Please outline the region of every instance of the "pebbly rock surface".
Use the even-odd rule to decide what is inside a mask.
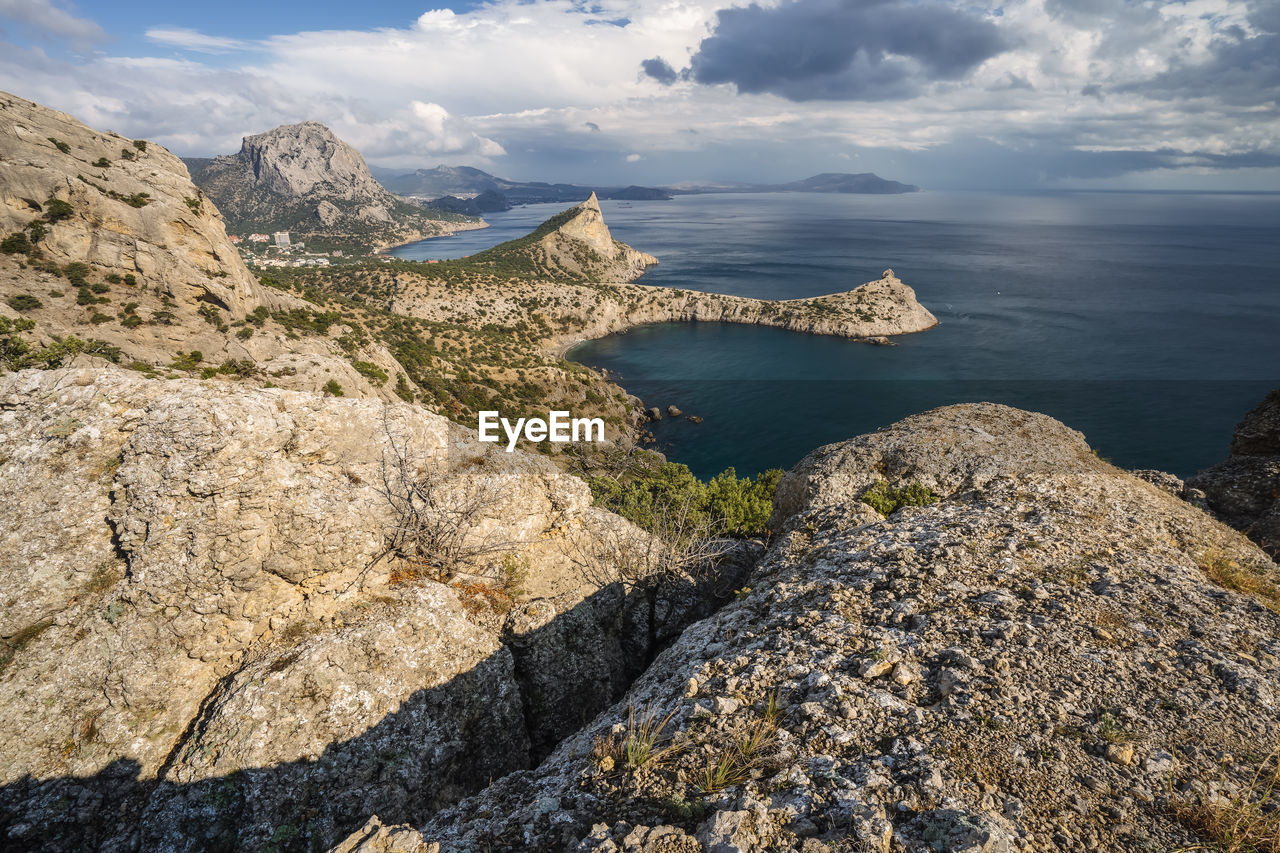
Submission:
[[[780,533],[733,603],[687,629],[618,703],[558,748],[537,770],[514,773],[416,828],[370,825],[343,850],[805,851],[1015,851],[1169,850],[1202,842],[1177,816],[1183,803],[1242,795],[1280,731],[1280,616],[1264,602],[1214,584],[1206,572],[1224,563],[1274,582],[1278,569],[1255,545],[1193,506],[1098,459],[1078,433],[1047,417],[987,403],[942,408],[810,454],[779,485],[773,524]],[[880,495],[887,517],[861,500]]]
[[[416,406],[189,380],[150,380],[113,368],[13,372],[0,381],[0,708],[0,846],[55,850],[324,849],[362,825],[374,810],[391,822],[423,822],[437,809],[530,762],[544,747],[615,701],[635,674],[632,637],[645,635],[616,589],[590,580],[574,561],[582,537],[643,535],[619,518],[590,507],[589,489],[539,455],[502,452],[476,442],[473,433]],[[414,478],[431,478],[436,499],[451,507],[475,502],[463,541],[494,545],[452,580],[388,549],[404,518],[388,502],[384,463],[404,456]]]
[[[1210,508],[1227,523],[1244,532],[1275,559],[1280,559],[1280,390],[1276,390],[1246,416],[1236,428],[1228,457],[1224,462],[1196,474],[1187,484],[1204,492]]]

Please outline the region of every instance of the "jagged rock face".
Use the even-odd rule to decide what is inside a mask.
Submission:
[[[372,177],[362,156],[358,151],[338,138],[321,122],[309,121],[298,124],[281,126],[264,133],[245,137],[237,159],[249,165],[257,188],[284,196],[302,196],[321,190],[325,195],[350,200],[378,200],[388,192]]]
[[[1280,559],[1280,389],[1273,392],[1236,427],[1228,459],[1218,465],[1198,473],[1188,481],[1188,485],[1204,492],[1210,508],[1229,524],[1244,532],[1275,559]]]
[[[48,234],[37,243],[45,256],[56,263],[84,262],[107,273],[134,276],[147,287],[159,287],[180,304],[192,308],[207,300],[240,317],[259,305],[274,302],[245,267],[227,237],[219,212],[192,183],[184,164],[161,146],[146,143],[141,147],[115,133],[95,131],[67,115],[7,93],[0,93],[0,236],[7,236],[46,214],[50,199],[70,204],[70,214],[48,225]]]
[[[1197,843],[1193,833],[1173,817],[1179,803],[1248,781],[1280,733],[1280,616],[1258,600],[1214,585],[1203,567],[1225,560],[1274,580],[1279,570],[1251,543],[1194,507],[1098,459],[1078,433],[1047,417],[986,403],[943,408],[813,453],[783,479],[773,520],[781,532],[738,600],[686,630],[619,703],[565,743],[535,772],[511,776],[436,816],[417,835],[372,824],[351,844],[377,849],[592,851],[691,850],[1012,850],[1059,851],[1173,849]],[[661,756],[634,767],[617,744],[640,731],[627,709],[666,723],[656,745]],[[930,488],[938,502],[880,514],[861,499],[881,479],[878,489]]]
[[[605,222],[594,191],[588,199],[576,209],[577,213],[554,232],[543,239],[543,245],[553,253],[562,239],[569,239],[583,244],[603,258],[622,267],[619,280],[628,281],[641,273],[645,267],[658,263],[654,257],[614,240]]]
[[[124,370],[21,371],[0,378],[0,501],[13,509],[0,527],[0,773],[0,826],[10,844],[46,849],[157,849],[258,848],[286,825],[307,845],[328,845],[360,825],[375,808],[395,820],[424,820],[435,808],[529,762],[531,740],[546,737],[538,725],[564,728],[610,703],[625,686],[624,614],[574,567],[571,542],[596,530],[639,532],[614,516],[591,508],[588,488],[541,457],[480,446],[469,431],[415,406],[196,382],[146,380]],[[481,593],[421,577],[415,565],[387,554],[388,537],[400,522],[387,499],[383,463],[397,446],[410,452],[412,476],[436,476],[439,500],[452,507],[484,487],[487,501],[466,527],[468,540],[496,542],[527,570],[517,608],[504,616]],[[527,688],[554,681],[558,691],[526,699]]]
[[[542,253],[542,261],[572,276],[583,276],[595,282],[628,282],[642,274],[646,267],[657,264],[658,260],[654,257],[614,240],[605,222],[594,191],[587,200],[564,214],[566,219],[539,240],[537,249]]]
[[[396,205],[396,198],[373,179],[361,154],[317,121],[281,126],[264,133],[245,137],[238,154],[215,157],[199,174],[199,180],[226,215],[234,221],[266,218],[294,206],[310,204],[318,225],[334,225],[346,214],[374,221],[388,221],[388,207]]]
[[[285,230],[298,232],[299,236],[314,235],[343,236],[375,247],[457,230],[484,226],[478,222],[444,222],[431,213],[392,194],[373,178],[361,154],[320,122],[308,121],[245,137],[238,154],[218,156],[195,170],[195,178],[237,230]]]

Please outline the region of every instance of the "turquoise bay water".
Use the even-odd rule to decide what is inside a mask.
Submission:
[[[1125,467],[1156,467],[1185,476],[1224,457],[1234,423],[1280,381],[1280,195],[1054,193],[1050,194],[924,193],[899,196],[851,196],[800,194],[684,196],[668,202],[603,203],[614,237],[656,255],[662,262],[639,282],[766,298],[797,298],[850,289],[892,267],[942,323],[931,331],[897,338],[890,348],[763,328],[706,323],[654,325],[581,345],[569,357],[613,372],[628,390],[662,409],[671,403],[705,419],[700,425],[667,418],[653,427],[662,450],[704,477],[732,464],[740,474],[795,464],[810,449],[884,426],[911,413],[954,402],[989,400],[1049,413],[1083,432],[1098,453]],[[526,232],[561,206],[546,205],[498,214],[494,228],[446,239],[474,241],[461,255]]]

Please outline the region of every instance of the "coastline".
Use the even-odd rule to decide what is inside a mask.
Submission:
[[[457,233],[467,231],[480,230],[491,227],[488,222],[482,220],[475,223],[446,223],[451,226],[447,231],[440,233],[397,242],[376,248],[373,253],[375,256],[388,254],[393,250],[405,246],[433,239],[450,236]]]
[[[889,338],[926,331],[939,325],[938,319],[916,299],[915,292],[896,277],[892,270],[886,270],[880,279],[865,283],[849,291],[791,300],[767,300],[706,292],[643,286],[644,302],[631,303],[619,299],[598,301],[591,319],[582,318],[580,327],[548,342],[543,351],[552,358],[563,359],[577,345],[642,326],[673,322],[718,322],[779,328],[793,332],[834,337],[883,345]],[[630,284],[621,287],[638,288],[642,286]]]

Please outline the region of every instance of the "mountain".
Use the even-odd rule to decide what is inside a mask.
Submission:
[[[823,173],[798,181],[777,185],[771,191],[794,192],[874,194],[895,194],[916,192],[920,191],[920,187],[881,178],[873,173]]]
[[[512,207],[506,196],[495,190],[489,189],[471,198],[460,198],[452,195],[448,195],[426,202],[425,207],[432,210],[478,217],[485,213],[506,211]]]
[[[672,196],[663,189],[632,186],[623,188],[613,187],[590,187],[563,183],[521,182],[504,179],[471,167],[438,166],[432,169],[421,169],[409,174],[391,174],[384,170],[379,171],[383,184],[392,191],[405,195],[424,198],[439,198],[445,196],[465,197],[487,192],[502,193],[511,203],[522,204],[553,202],[578,202],[594,192],[600,199],[669,200]]]
[[[154,377],[206,376],[248,384],[268,384],[316,392],[334,382],[348,396],[396,398],[392,384],[373,379],[404,373],[385,347],[367,339],[354,349],[325,334],[298,335],[295,330],[318,306],[284,290],[264,285],[242,262],[216,206],[191,180],[183,161],[159,145],[88,127],[72,117],[7,93],[0,93],[0,371],[115,362]],[[286,174],[270,179],[284,182],[293,178]]]
[[[761,193],[794,192],[864,194],[902,194],[922,191],[920,187],[881,178],[873,173],[822,173],[802,180],[778,184],[754,184],[748,183],[726,184],[705,184],[689,183],[667,188],[671,192],[677,194],[725,193]]]
[[[310,244],[368,249],[477,226],[456,215],[432,211],[390,192],[375,180],[360,153],[319,122],[309,121],[246,137],[238,154],[187,161],[195,181],[214,201],[235,233],[289,231]]]

